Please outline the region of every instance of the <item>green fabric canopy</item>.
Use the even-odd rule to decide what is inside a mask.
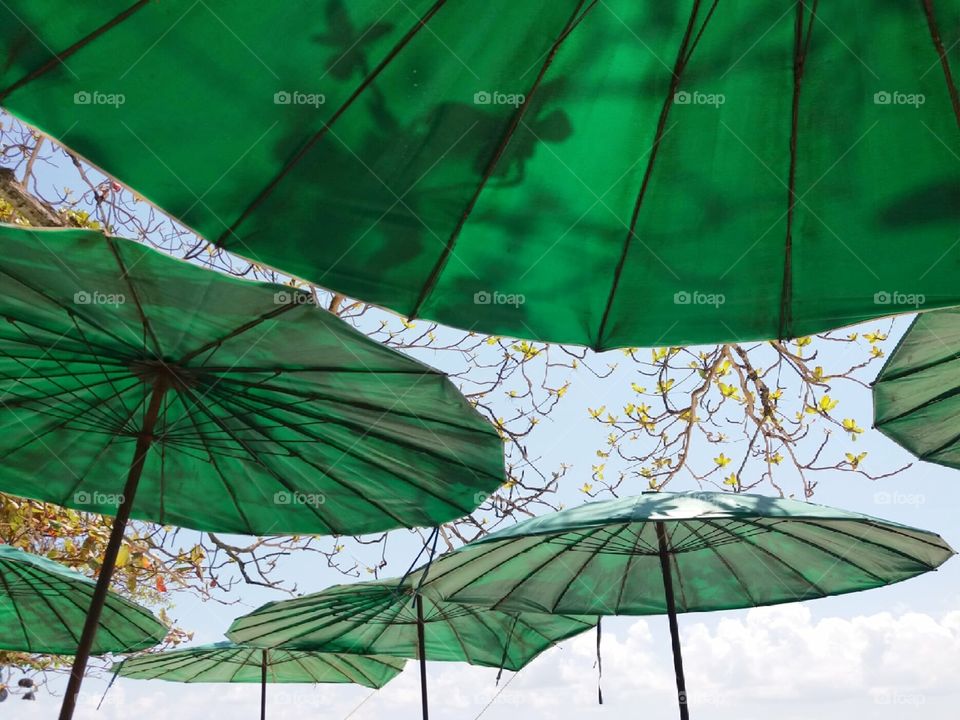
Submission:
[[[526,521],[487,536],[439,559],[431,569],[427,587],[450,600],[513,611],[555,612],[600,615],[641,615],[666,613],[668,605],[661,573],[661,556],[658,527],[664,530],[678,612],[713,611],[799,601],[870,589],[904,580],[939,567],[954,551],[936,534],[864,515],[805,502],[747,494],[694,492],[686,493],[648,493],[618,500],[595,502]]]
[[[260,683],[262,679],[262,668],[265,657],[268,683],[355,683],[370,688],[381,688],[403,670],[405,661],[394,657],[310,652],[277,648],[267,649],[244,647],[227,641],[154,654],[147,654],[128,659],[114,666],[114,671],[121,677],[150,680],[154,679],[187,683]]]
[[[946,309],[922,314],[917,317],[883,367],[873,385],[874,423],[876,428],[921,459],[955,468],[960,468],[960,356],[960,309]]]
[[[234,622],[226,635],[232,640],[246,645],[267,646],[282,645],[288,648],[352,653],[389,655],[406,658],[418,658],[417,635],[418,616],[414,601],[414,588],[421,575],[417,571],[402,585],[395,579],[334,586],[321,592],[293,599],[269,603]],[[557,642],[587,630],[595,625],[595,619],[534,613],[506,613],[441,601],[430,590],[422,593],[425,659],[433,661],[456,661],[517,671]]]
[[[175,259],[131,241],[107,238],[93,231],[30,230],[0,225],[0,312],[6,321],[0,325],[0,490],[88,511],[116,514],[157,383],[164,387],[131,516],[203,530],[252,534],[358,534],[412,526],[433,526],[470,512],[504,480],[502,441],[442,373],[376,343],[310,302],[310,296],[290,288],[240,280]]]
[[[79,644],[81,628],[94,591],[95,582],[79,573],[47,558],[0,543],[0,649],[30,653],[73,655]],[[107,598],[100,621],[100,627],[92,649],[93,654],[129,652],[147,649],[161,642],[167,634],[167,628],[148,610],[112,592]]]
[[[291,3],[106,0],[95,2],[7,0],[0,8],[0,36],[8,50],[0,72],[0,104],[123,181],[204,237],[232,251],[372,303],[476,331],[598,347],[681,344],[796,336],[913,309],[908,297],[923,296],[926,308],[960,303],[956,231],[960,217],[960,104],[955,83],[960,59],[960,4],[955,0],[879,2],[576,0],[431,0]]]

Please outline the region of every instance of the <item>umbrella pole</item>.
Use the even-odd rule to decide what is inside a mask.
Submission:
[[[416,597],[418,645],[418,652],[420,667],[420,676],[422,707],[422,720],[428,720],[429,716],[428,706],[425,649],[424,626],[422,596],[418,593]]]
[[[266,703],[267,681],[267,649],[262,649],[261,670],[261,720],[265,720],[266,716]]]
[[[133,460],[129,470],[122,501],[115,517],[95,588],[80,639],[59,716],[59,720],[72,720],[78,698],[79,692],[92,647],[98,628],[103,607],[107,598],[118,554],[132,507],[137,487],[145,464],[147,453],[153,440],[153,432],[167,387],[164,379],[158,379],[153,386],[142,429],[138,435]]]
[[[671,639],[680,714],[681,720],[689,720],[689,714],[686,691],[675,599],[670,564],[666,531],[662,522],[656,522],[656,530],[658,538],[660,562],[663,579]]]

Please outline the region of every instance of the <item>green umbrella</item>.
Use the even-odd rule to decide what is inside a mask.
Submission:
[[[376,343],[310,302],[310,295],[286,287],[244,281],[177,260],[136,243],[82,230],[28,230],[0,225],[0,317],[0,490],[116,517],[84,638],[76,658],[79,668],[96,627],[97,606],[105,596],[128,516],[203,530],[255,534],[355,534],[446,522],[469,512],[504,480],[502,441],[442,373]]]
[[[594,615],[631,615],[668,614],[682,719],[689,717],[676,614],[750,607],[812,599],[870,589],[905,580],[938,567],[954,553],[947,543],[935,534],[864,515],[799,501],[744,494],[692,492],[688,493],[646,493],[640,496],[592,503],[526,521],[487,536],[439,559],[432,567],[427,586],[447,599],[501,610]]]
[[[128,659],[113,666],[115,675],[128,678],[171,681],[187,683],[261,683],[261,720],[266,718],[266,683],[354,683],[371,688],[381,688],[402,671],[405,661],[394,657],[312,652],[274,648],[251,648],[228,642],[219,642],[212,644],[155,654],[148,654]]]
[[[954,468],[960,468],[960,322],[960,309],[947,309],[918,315],[880,372],[873,386],[875,427],[921,459]]]
[[[289,648],[390,655],[420,660],[423,718],[427,718],[425,661],[455,661],[517,671],[555,643],[589,629],[596,623],[594,618],[524,612],[508,613],[483,609],[440,600],[432,591],[415,589],[426,570],[419,570],[401,583],[397,579],[334,586],[321,592],[290,600],[270,603],[235,621],[226,635],[234,641],[257,646],[282,645]]]
[[[95,589],[95,583],[87,577],[52,560],[6,545],[0,545],[0,649],[31,653],[73,655],[77,650],[80,640],[79,630],[82,626]],[[149,610],[111,592],[106,599],[99,623],[99,631],[90,651],[93,655],[144,650],[161,642],[168,630]]]
[[[882,301],[897,292],[925,294],[928,306],[958,304],[956,228],[960,219],[960,103],[955,82],[960,58],[960,5],[954,0],[867,3],[769,0],[750,2],[622,0],[416,0],[198,3],[193,0],[136,1],[6,0],[0,7],[0,38],[9,49],[0,72],[0,104],[132,187],[192,229],[222,247],[363,300],[470,330],[606,348],[799,336],[910,309]]]

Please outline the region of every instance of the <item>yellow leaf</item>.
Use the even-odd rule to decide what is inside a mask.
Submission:
[[[116,567],[124,567],[128,564],[130,557],[130,548],[126,545],[122,545],[118,551],[116,561]]]

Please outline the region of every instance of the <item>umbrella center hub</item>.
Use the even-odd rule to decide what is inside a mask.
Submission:
[[[200,377],[193,369],[180,366],[173,361],[162,359],[134,360],[130,366],[132,373],[146,382],[152,384],[161,382],[167,387],[175,390],[195,387],[198,383]]]

